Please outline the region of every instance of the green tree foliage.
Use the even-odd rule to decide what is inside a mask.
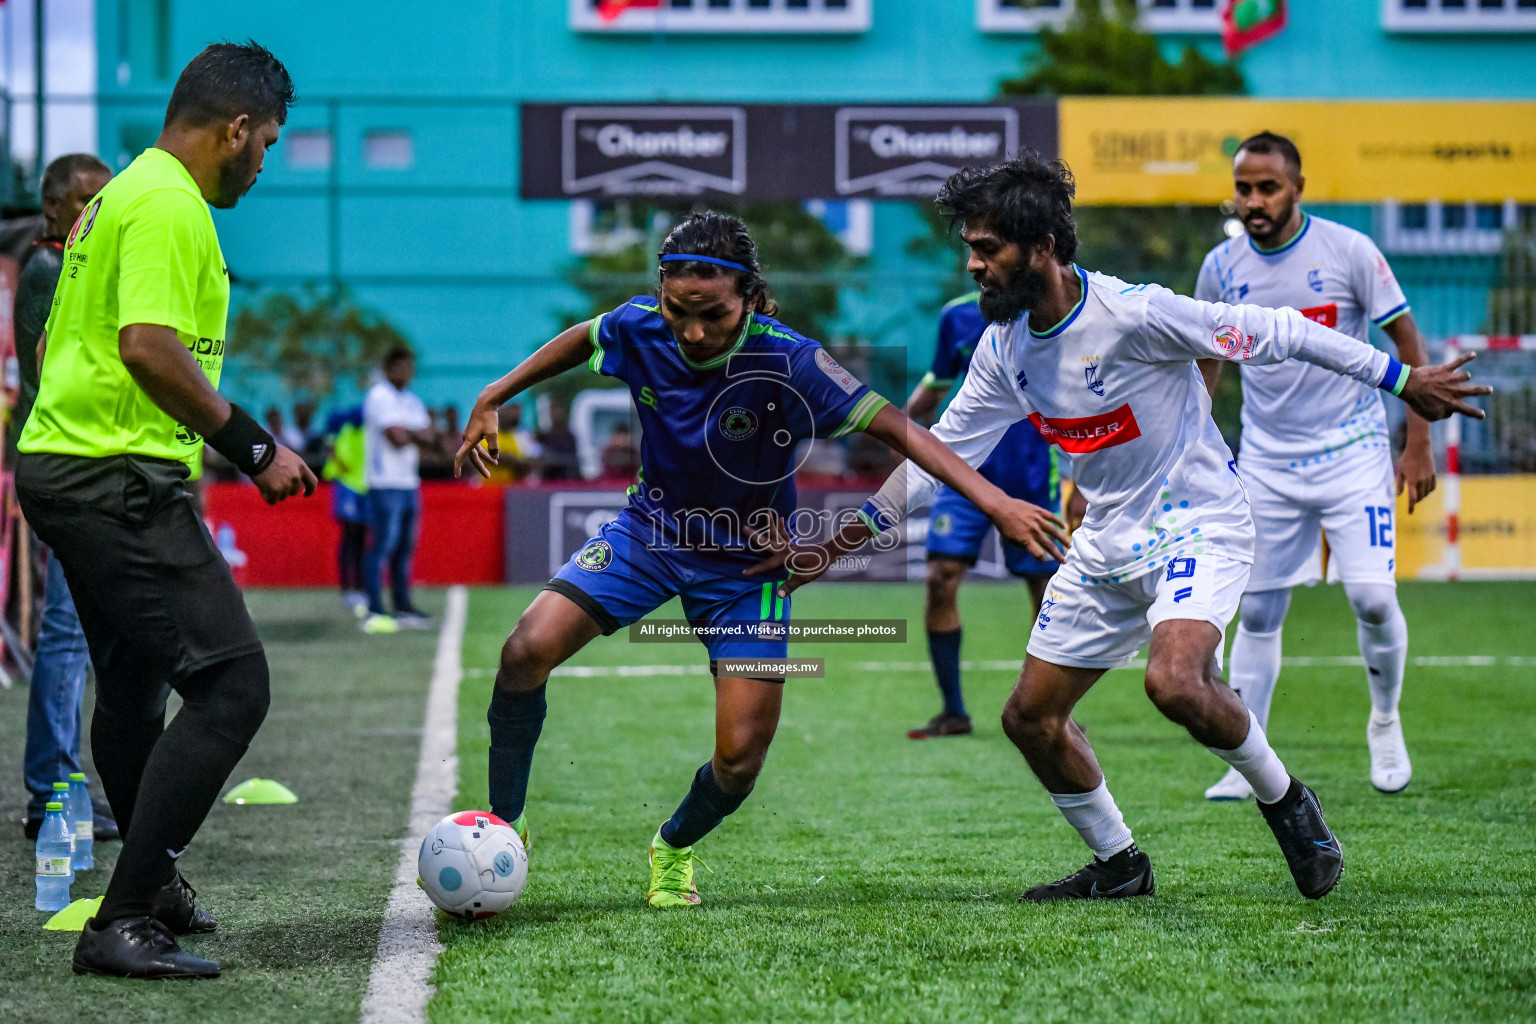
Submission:
[[[1229,63],[1210,60],[1191,44],[1185,46],[1178,64],[1168,61],[1156,39],[1138,29],[1134,0],[1116,0],[1106,5],[1082,0],[1063,28],[1042,27],[1039,51],[1027,58],[1024,75],[1001,82],[999,88],[1002,95],[1098,95],[1145,96],[1228,95],[1247,91],[1241,71]]]
[[[405,337],[388,321],[354,304],[344,289],[321,293],[309,292],[297,295],[279,291],[241,310],[234,322],[231,346],[232,362],[244,381],[276,376],[291,395],[318,401],[331,394],[338,379],[351,375],[360,388],[389,348],[407,344]]]

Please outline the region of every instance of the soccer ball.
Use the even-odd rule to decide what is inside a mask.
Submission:
[[[516,832],[500,818],[486,811],[462,811],[446,817],[430,830],[423,840],[418,857],[418,884],[436,906],[448,914],[467,920],[489,918],[513,905],[523,889],[527,878],[527,854]]]

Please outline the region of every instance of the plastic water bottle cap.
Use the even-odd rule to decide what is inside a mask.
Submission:
[[[84,773],[71,773],[68,779],[72,782],[82,782],[86,781],[86,777]]]
[[[53,783],[53,788],[55,792],[67,792],[69,788],[69,783],[61,781]]]
[[[45,811],[49,812],[58,811],[62,812],[63,804],[57,801],[50,801],[45,806]]]

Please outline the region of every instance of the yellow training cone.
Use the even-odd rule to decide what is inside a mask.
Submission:
[[[225,803],[240,805],[257,804],[292,804],[298,801],[297,795],[280,783],[269,779],[252,778],[234,787],[223,799]]]
[[[94,917],[102,901],[102,896],[91,899],[76,899],[67,907],[54,914],[43,926],[46,930],[80,932],[86,921]]]

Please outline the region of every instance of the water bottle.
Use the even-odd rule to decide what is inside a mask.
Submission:
[[[65,816],[70,823],[75,839],[75,846],[71,865],[75,871],[94,869],[93,845],[94,841],[94,811],[85,775],[81,773],[72,773],[69,777],[70,782]]]
[[[71,904],[70,889],[74,875],[71,865],[72,847],[72,835],[60,801],[52,801],[46,804],[45,813],[36,844],[36,889],[35,908],[41,911],[59,911]]]

